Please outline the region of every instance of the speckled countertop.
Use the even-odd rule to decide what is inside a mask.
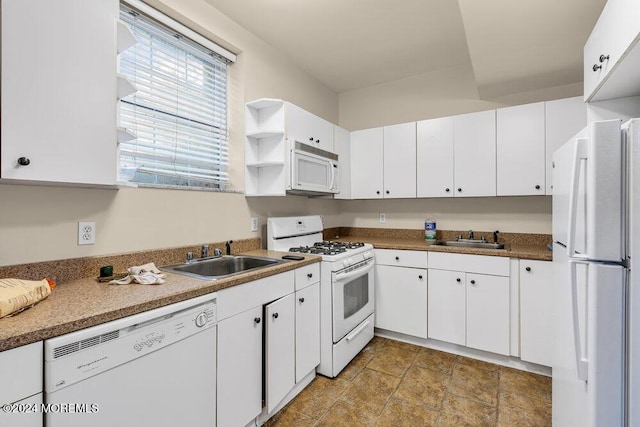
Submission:
[[[6,350],[128,316],[216,291],[318,262],[322,259],[313,255],[306,255],[303,261],[290,261],[239,275],[210,282],[171,273],[167,273],[166,283],[159,285],[112,285],[97,282],[95,278],[82,278],[60,283],[50,296],[33,307],[14,316],[0,319],[0,351]],[[242,254],[276,258],[280,258],[286,253],[264,250],[253,250]]]
[[[542,234],[510,233],[500,233],[499,242],[508,244],[511,250],[502,250],[436,246],[428,244],[424,238],[424,231],[420,230],[386,229],[356,228],[341,227],[340,228],[326,229],[324,233],[324,238],[330,240],[353,241],[360,241],[371,244],[377,249],[415,250],[441,252],[472,254],[548,261],[552,261],[552,252],[547,248],[547,244],[551,242],[551,236]],[[466,232],[461,231],[445,231],[438,230],[437,240],[455,240],[458,235]],[[492,232],[476,232],[476,237],[485,236],[491,242]]]

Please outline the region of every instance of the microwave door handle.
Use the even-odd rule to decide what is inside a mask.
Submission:
[[[571,296],[571,300],[572,324],[577,372],[577,377],[579,380],[586,381],[588,380],[588,360],[582,352],[582,343],[580,333],[580,327],[578,306],[577,271],[577,264],[587,264],[587,262],[580,260],[571,259],[569,261]]]
[[[329,188],[331,189],[335,188],[336,172],[335,174],[336,166],[333,162],[329,162],[331,170],[331,182]]]
[[[567,231],[567,255],[570,257],[580,257],[575,254],[575,247],[577,220],[577,208],[580,183],[580,171],[581,161],[587,159],[588,140],[584,139],[577,139],[573,159],[571,182],[569,190],[568,230]]]

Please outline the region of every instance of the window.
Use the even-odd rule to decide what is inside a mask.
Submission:
[[[120,160],[121,176],[129,172],[133,177],[131,181],[143,184],[209,188],[226,188],[228,183],[227,110],[227,66],[230,61],[170,28],[122,4],[120,18],[129,26],[137,41],[135,45],[120,54],[119,71],[138,89],[135,93],[120,100],[119,107],[120,125],[135,134],[137,138],[120,144]]]

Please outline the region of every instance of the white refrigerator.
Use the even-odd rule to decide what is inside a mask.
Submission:
[[[632,271],[640,266],[631,256],[640,252],[640,118],[623,123],[619,120],[593,122],[555,152],[553,159],[553,191],[554,335],[552,410],[554,426],[640,426],[640,275]]]

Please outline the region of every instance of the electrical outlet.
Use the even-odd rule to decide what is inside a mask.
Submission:
[[[96,231],[96,227],[95,222],[78,222],[78,245],[91,245],[95,244]]]
[[[382,223],[386,223],[386,214],[384,213],[380,213],[379,218],[379,222]]]
[[[257,232],[258,230],[258,217],[251,217],[251,232]]]

